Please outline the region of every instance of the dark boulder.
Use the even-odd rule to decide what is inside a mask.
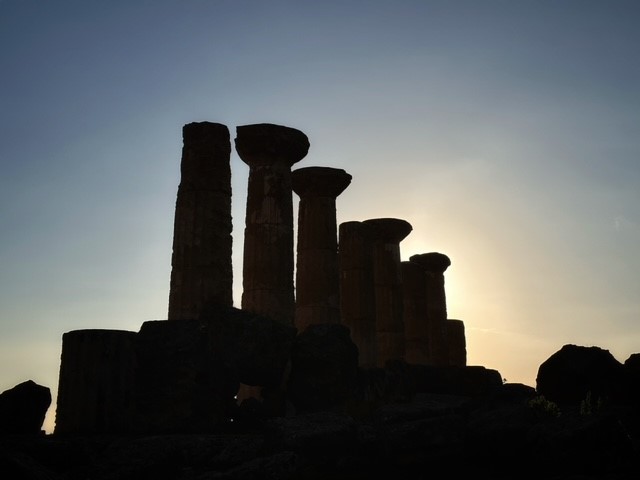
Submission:
[[[609,351],[596,346],[588,347],[569,344],[564,346],[545,361],[539,367],[536,382],[536,391],[548,400],[556,403],[560,406],[576,406],[586,400],[601,402],[609,401],[618,402],[625,400],[627,391],[623,365],[615,359]]]
[[[0,394],[0,433],[25,434],[39,434],[47,411],[51,403],[52,399],[50,389],[37,384],[33,380],[28,380]]]

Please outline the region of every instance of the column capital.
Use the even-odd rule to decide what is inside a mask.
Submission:
[[[353,177],[343,169],[315,166],[296,169],[292,171],[292,187],[294,192],[300,197],[320,196],[336,198],[348,187]]]
[[[378,218],[374,219],[363,220],[363,223],[372,227],[375,236],[380,240],[387,242],[399,242],[406,238],[412,230],[412,225],[408,222],[404,220],[395,218]]]
[[[290,167],[307,155],[310,144],[306,135],[298,129],[267,123],[236,126],[235,148],[242,161],[251,166],[272,165],[281,161]]]
[[[451,261],[447,255],[436,252],[427,253],[412,255],[409,259],[409,261],[416,263],[422,266],[424,270],[434,273],[443,273],[451,265]]]
[[[368,237],[372,237],[374,229],[371,225],[366,224],[361,221],[352,220],[350,221],[346,221],[339,224],[338,228],[340,232],[344,232],[346,234],[351,234],[356,233],[363,235],[367,235]]]

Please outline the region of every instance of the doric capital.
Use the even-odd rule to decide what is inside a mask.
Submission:
[[[364,220],[364,223],[371,226],[377,239],[386,242],[396,242],[398,243],[408,236],[412,229],[412,225],[408,222],[404,220],[395,218],[378,218],[374,219]]]
[[[443,273],[451,264],[449,257],[441,253],[435,252],[428,252],[430,253],[417,254],[410,257],[409,260],[422,266],[424,270],[434,273]]]
[[[311,166],[302,168],[292,171],[292,189],[299,197],[320,196],[336,198],[349,186],[352,176],[342,169],[326,167]]]
[[[307,155],[310,145],[307,136],[302,132],[296,129],[267,123],[237,126],[236,129],[235,147],[238,154],[243,161],[250,166],[269,165],[281,162],[291,166],[302,159]]]

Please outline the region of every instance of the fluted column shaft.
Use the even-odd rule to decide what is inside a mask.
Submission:
[[[403,293],[403,314],[405,341],[405,359],[408,363],[430,365],[429,336],[428,325],[426,319],[426,291],[425,274],[423,268],[416,263],[409,261],[401,261]]]
[[[352,177],[342,169],[324,167],[307,167],[292,171],[292,186],[294,191],[300,198],[298,209],[296,269],[296,278],[295,289],[296,293],[295,326],[301,333],[308,325],[326,323],[340,323],[339,283],[336,212],[336,198],[348,187]]]
[[[268,316],[275,320],[289,325],[293,325],[295,304],[293,274],[294,270],[293,245],[293,208],[291,178],[291,166],[306,156],[309,146],[307,136],[295,129],[271,124],[237,126],[236,149],[240,157],[250,168],[249,175],[244,237],[242,309]]]
[[[373,228],[374,237],[373,246],[373,269],[375,300],[376,334],[377,344],[377,365],[381,367],[385,365],[388,360],[399,360],[404,359],[404,334],[402,281],[400,251],[399,243],[412,231],[412,226],[404,220],[392,218],[377,218],[363,221]]]
[[[412,255],[409,260],[422,266],[425,272],[426,321],[429,329],[429,342],[432,364],[438,366],[445,366],[449,364],[449,359],[447,335],[447,311],[444,272],[451,263],[446,255],[436,252]]]
[[[60,434],[130,433],[134,419],[135,367],[135,332],[112,330],[95,329],[93,330],[78,330],[65,333],[62,338],[62,348],[57,401],[55,433]]]
[[[358,348],[359,354],[359,365],[363,367],[375,367],[377,363],[376,329],[375,318],[375,296],[373,274],[373,238],[372,227],[358,221],[342,222],[338,228],[339,240],[338,244],[340,280],[340,306],[341,322],[350,329],[351,338]]]
[[[466,343],[464,322],[462,320],[452,319],[448,319],[446,323],[447,327],[448,355],[449,353],[449,365],[458,366],[467,366],[467,360]]]
[[[228,128],[224,125],[207,122],[186,124],[183,128],[183,144],[181,166],[181,179],[177,195],[174,223],[174,231],[168,319],[172,320],[197,318],[206,304],[211,303],[232,306],[233,300],[232,243],[230,141]]]

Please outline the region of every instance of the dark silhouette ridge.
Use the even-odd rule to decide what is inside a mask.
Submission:
[[[605,401],[587,391],[584,398],[557,405],[528,385],[502,383],[499,372],[479,366],[446,367],[390,362],[383,368],[360,369],[346,327],[337,324],[311,325],[302,335],[292,335],[297,366],[292,373],[291,388],[298,412],[266,417],[259,401],[236,411],[236,422],[229,423],[227,429],[215,433],[108,435],[0,435],[0,470],[5,478],[106,479],[169,478],[192,480],[207,478],[358,478],[395,478],[403,472],[445,472],[453,478],[481,476],[504,479],[516,477],[520,479],[636,479],[638,474],[640,425],[637,353],[622,364],[624,374],[612,391],[627,391],[627,397],[607,397]],[[585,379],[614,365],[606,351],[598,348],[567,345],[549,359],[539,376],[541,382],[547,376],[568,380],[578,373]],[[570,373],[557,358],[578,359]],[[232,323],[221,321],[243,336],[247,330]],[[192,322],[151,322],[174,327]],[[336,375],[328,375],[324,364],[329,364]],[[246,316],[240,310],[227,313]]]

